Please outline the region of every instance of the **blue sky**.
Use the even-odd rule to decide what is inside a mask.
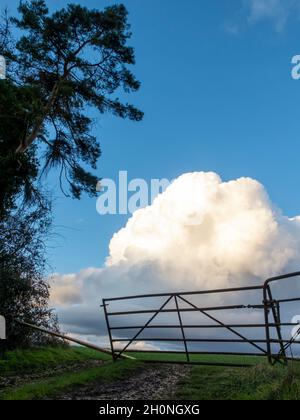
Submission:
[[[216,171],[225,181],[247,175],[263,183],[275,203],[289,216],[300,215],[298,192],[300,173],[298,161],[300,149],[300,82],[291,78],[291,58],[300,52],[300,18],[293,1],[283,0],[260,0],[261,7],[257,8],[257,0],[123,0],[128,9],[133,33],[131,45],[135,47],[137,64],[133,70],[143,85],[137,94],[131,95],[130,100],[146,112],[143,123],[133,123],[106,116],[99,118],[95,130],[101,142],[103,155],[99,163],[98,177],[117,179],[119,170],[127,170],[130,178],[174,178],[186,172],[197,171]],[[85,198],[78,202],[64,198],[51,179],[51,185],[55,194],[54,213],[54,237],[50,240],[49,257],[53,271],[63,273],[74,272],[87,267],[100,267],[108,253],[108,245],[112,235],[126,224],[127,216],[99,216],[95,210],[96,199]],[[86,0],[75,3],[100,8],[115,2]],[[51,7],[61,7],[69,2],[63,1],[51,1]],[[9,0],[9,8],[13,13],[18,2]]]

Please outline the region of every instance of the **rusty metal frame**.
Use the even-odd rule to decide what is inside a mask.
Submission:
[[[286,280],[291,278],[300,277],[300,271],[266,280],[263,285],[247,287],[232,288],[193,292],[174,293],[152,294],[139,295],[107,299],[103,299],[103,305],[113,361],[117,360],[127,353],[179,354],[185,355],[186,360],[175,362],[180,363],[204,365],[244,367],[252,365],[237,363],[194,362],[190,359],[192,355],[254,356],[267,358],[269,363],[273,365],[277,363],[286,364],[292,359],[287,356],[286,349],[292,344],[300,344],[300,341],[287,340],[283,338],[282,327],[296,326],[300,324],[281,321],[281,304],[300,301],[300,297],[288,299],[274,300],[271,285],[275,282]],[[210,307],[199,307],[189,300],[193,296],[247,292],[245,291],[260,291],[263,296],[263,302],[255,305],[222,305]],[[222,320],[211,314],[211,312],[234,310],[254,309],[263,311],[265,322],[260,324],[226,324]],[[189,350],[189,343],[246,343],[256,349],[254,353],[237,352],[205,352]],[[109,303],[148,299],[150,298],[165,298],[164,303],[157,309],[144,309],[127,311],[109,312]],[[140,340],[145,342],[182,343],[185,351],[131,350],[130,346]],[[236,337],[231,339],[203,338],[188,338],[185,330],[194,328],[201,330],[214,329],[220,329],[227,330]],[[146,315],[150,314],[150,318],[144,325],[112,326],[110,321],[112,317],[117,318],[132,315]],[[153,329],[177,329],[181,331],[182,338],[153,337],[147,338],[140,338],[144,331]],[[186,312],[199,312],[214,323],[206,325],[189,325],[184,323],[182,314]],[[179,325],[156,324],[151,326],[152,321],[161,313],[172,313],[177,314]],[[265,330],[265,339],[250,339],[236,329]],[[132,337],[120,338],[114,338],[117,331],[125,331],[138,330]],[[115,342],[120,343],[124,342],[125,346],[120,349],[115,348]],[[165,309],[171,301],[175,304],[175,309]],[[280,348],[279,352],[273,353],[272,347],[276,344]],[[151,360],[151,363],[162,363],[162,360]],[[163,363],[175,363],[172,361],[163,360]],[[184,303],[186,307],[181,307],[179,303]],[[272,331],[275,331],[276,335],[273,339]],[[143,358],[143,362],[150,362]]]

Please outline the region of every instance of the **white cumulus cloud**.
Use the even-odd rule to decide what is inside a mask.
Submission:
[[[297,219],[290,220],[273,207],[265,190],[261,184],[251,178],[244,178],[224,183],[216,173],[190,173],[179,177],[163,194],[159,195],[151,206],[136,212],[124,228],[113,237],[110,244],[110,255],[107,261],[108,267],[115,267],[125,263],[128,267],[151,263],[167,271],[176,273],[177,285],[181,286],[188,281],[198,287],[208,286],[205,279],[212,278],[215,286],[229,285],[230,278],[235,279],[247,277],[267,277],[281,271],[291,261],[298,256],[300,225]],[[172,281],[171,286],[176,282]]]

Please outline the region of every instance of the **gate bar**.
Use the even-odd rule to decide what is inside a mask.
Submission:
[[[208,314],[204,311],[200,309],[195,305],[185,299],[186,298],[180,297],[183,301],[189,304],[193,307],[197,309],[203,314],[205,315],[212,320],[220,325],[221,325],[227,329],[232,333],[242,339],[242,342],[247,342],[247,343],[252,345],[253,346],[258,350],[266,354],[266,351],[261,347],[256,344],[255,343],[253,340],[249,340],[244,336],[230,327],[225,327],[225,324],[217,319]]]
[[[132,340],[129,340],[129,342],[124,348],[121,352],[118,353],[118,357],[120,357],[134,341],[136,341],[137,338],[148,326],[156,317],[167,304],[171,301],[172,297],[171,295],[166,301],[156,312],[148,321],[142,329],[136,334]],[[117,341],[123,341],[121,340],[112,340],[112,342]]]
[[[176,295],[187,296],[197,295],[210,294],[214,294],[231,292],[244,291],[249,291],[262,290],[264,286],[260,285],[256,285],[258,286],[241,287],[237,288],[231,288],[219,289],[204,291],[182,292],[170,293],[152,294],[136,295],[124,297],[118,297],[106,299],[106,301],[111,301],[109,302],[115,301],[126,300],[141,299],[146,298],[167,297]]]
[[[269,342],[265,339],[254,339],[256,340],[248,339],[194,339],[186,338],[186,342],[219,343],[243,343],[247,344],[258,343],[262,343],[264,344]],[[142,337],[142,341],[146,341],[150,342],[152,341],[159,342],[184,342],[184,339],[174,338],[143,338]],[[140,341],[141,339],[135,339],[124,338],[120,339],[114,339],[113,342],[131,342],[129,343]],[[285,344],[290,343],[290,340],[269,339],[270,343],[279,344],[282,342]],[[295,341],[294,344],[300,344],[300,341]],[[267,354],[264,349],[265,356]]]
[[[184,329],[212,329],[235,328],[265,328],[265,324],[226,324],[222,325],[184,325]],[[177,325],[152,325],[147,327],[147,329],[178,329],[181,327]],[[128,330],[141,329],[143,326],[124,326],[120,327],[111,327],[110,330]],[[278,324],[274,323],[270,323],[269,326],[275,328],[278,326],[282,326],[286,327],[291,326],[298,326],[300,323],[280,323]]]
[[[180,312],[178,301],[178,299],[176,295],[175,298],[175,302],[178,313],[179,323],[180,321],[180,326],[184,342],[185,350],[187,361],[188,362],[190,361],[188,349],[187,342],[185,335],[184,329],[183,327],[182,318]]]
[[[264,305],[233,305],[229,306],[220,306],[214,307],[196,308],[198,309],[192,308],[183,308],[182,307],[181,312],[186,312],[209,311],[218,311],[236,309],[264,309]],[[151,309],[147,310],[140,310],[130,311],[116,312],[112,312],[108,313],[108,316],[119,316],[126,315],[149,314],[154,313],[158,310],[156,309]],[[176,313],[178,309],[167,309],[159,311],[162,313]],[[171,299],[173,296],[175,295],[171,295]],[[177,295],[180,296],[182,295]]]
[[[111,352],[113,360],[115,360],[115,353],[114,351],[113,340],[110,326],[107,309],[108,303],[107,305],[105,299],[103,299],[102,302],[103,302],[102,306],[104,310],[106,324],[108,331],[109,338],[111,350]]]

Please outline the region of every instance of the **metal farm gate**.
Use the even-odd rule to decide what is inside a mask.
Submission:
[[[283,305],[290,305],[300,301],[300,297],[273,298],[273,284],[286,282],[285,291],[291,289],[289,281],[300,276],[299,272],[268,279],[263,285],[246,287],[213,290],[193,292],[153,294],[107,299],[103,299],[103,305],[113,360],[117,360],[127,353],[137,353],[139,361],[155,363],[182,363],[221,366],[249,366],[249,364],[209,361],[199,361],[198,355],[211,356],[215,355],[230,356],[255,356],[266,357],[269,363],[273,365],[277,363],[287,364],[290,359],[298,359],[287,355],[293,344],[299,344],[300,323],[289,320],[282,321],[281,317]],[[161,360],[155,360],[145,357],[140,359],[139,355],[149,353],[157,354]],[[148,344],[143,350],[133,347],[140,342]],[[300,314],[300,307],[297,313],[297,307],[293,307],[293,315]],[[196,317],[201,315],[201,321],[195,322]],[[221,337],[212,332],[217,330],[221,333]],[[247,299],[248,304],[241,303],[241,299]],[[213,305],[207,304],[208,299],[213,301]],[[167,360],[171,353],[173,360]],[[214,349],[208,349],[209,345],[213,345]],[[155,343],[159,343],[160,347],[156,348]],[[293,327],[294,335],[290,334]],[[204,299],[204,304],[198,301]],[[203,330],[209,337],[204,336]],[[225,346],[231,347],[226,351]],[[241,349],[246,346],[246,351]]]

